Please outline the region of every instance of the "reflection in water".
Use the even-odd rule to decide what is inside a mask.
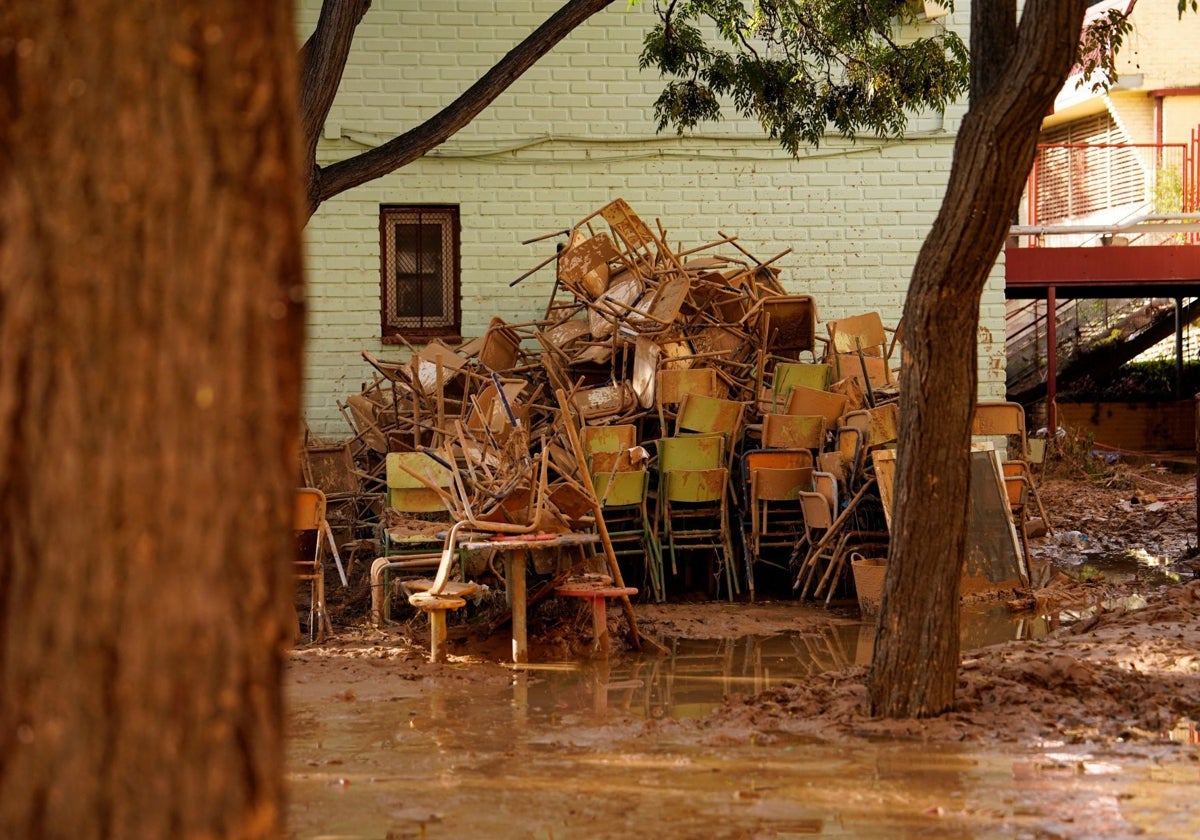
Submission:
[[[726,695],[755,693],[829,669],[869,662],[873,628],[845,622],[802,633],[724,640],[676,640],[667,657],[622,657],[611,661],[513,667],[506,683],[443,680],[406,684],[404,697],[293,708],[289,747],[290,834],[299,840],[322,838],[629,838],[782,838],[803,836],[948,838],[1029,836],[1126,837],[1140,832],[1165,837],[1200,837],[1200,817],[1174,804],[1190,796],[1197,777],[1194,765],[1146,759],[1093,755],[1063,744],[1019,752],[1002,745],[929,745],[916,740],[831,743],[786,739],[761,746],[750,731],[742,741],[708,734],[699,719]],[[964,622],[964,648],[1046,631],[1044,623],[996,621],[992,608],[972,608]],[[1195,725],[1189,723],[1171,736],[1195,743]]]

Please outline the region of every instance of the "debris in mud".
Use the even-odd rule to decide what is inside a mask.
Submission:
[[[1035,641],[1010,642],[976,651],[961,662],[954,710],[930,719],[897,721],[873,718],[869,715],[865,667],[827,673],[753,697],[733,699],[703,722],[714,738],[727,730],[799,734],[830,739],[892,735],[938,741],[969,739],[1032,742],[1058,739],[1068,741],[1165,739],[1181,720],[1197,720],[1200,709],[1200,581],[1169,589],[1148,598],[1145,608],[1100,610],[1091,620],[1065,627],[1050,637]]]

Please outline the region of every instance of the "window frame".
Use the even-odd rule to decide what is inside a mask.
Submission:
[[[452,342],[461,341],[461,218],[459,205],[442,204],[399,205],[380,205],[380,313],[381,336],[383,344],[425,343],[434,339]],[[442,293],[446,293],[446,282],[451,285],[450,293],[452,313],[432,319],[442,322],[425,326],[407,326],[399,323],[399,316],[393,313],[396,294],[395,258],[396,259],[394,227],[406,216],[417,215],[418,225],[426,223],[420,218],[427,214],[442,230],[441,246],[443,255],[450,258],[450,265],[442,269]]]

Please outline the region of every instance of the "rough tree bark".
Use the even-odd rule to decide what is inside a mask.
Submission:
[[[1018,22],[1016,0],[971,3],[972,88],[970,105],[956,140],[953,167],[939,215],[918,256],[904,310],[906,366],[901,392],[896,501],[889,561],[869,686],[873,713],[897,718],[937,715],[952,707],[959,660],[959,584],[963,567],[968,509],[969,427],[977,385],[977,336],[981,295],[1018,204],[1024,181],[1032,163],[1041,122],[1064,82],[1075,58],[1086,1],[1082,0],[1027,0]]]
[[[302,122],[305,134],[306,161],[309,166],[308,194],[310,215],[329,198],[401,168],[442,143],[466,125],[540,59],[583,22],[611,4],[614,0],[570,0],[448,106],[425,122],[375,148],[324,167],[317,165],[315,155],[322,128],[341,80],[355,29],[370,4],[369,0],[324,0],[317,27],[305,46],[303,56]]]
[[[282,661],[291,639],[291,512],[298,438],[304,201],[298,126],[295,26],[290,4],[216,0],[94,0],[0,4],[0,598],[0,838],[278,838],[282,827]]]

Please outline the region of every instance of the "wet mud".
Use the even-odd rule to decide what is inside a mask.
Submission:
[[[1200,583],[1191,583],[1195,509],[1186,502],[1149,510],[1142,501],[1126,510],[1127,488],[1080,493],[1091,501],[1066,502],[1078,486],[1048,484],[1044,496],[1078,525],[1091,512],[1083,545],[1046,536],[1035,543],[1039,558],[1050,566],[1052,583],[1022,605],[1019,598],[966,604],[956,709],[932,720],[895,722],[869,718],[864,698],[874,628],[851,605],[830,611],[799,603],[638,605],[639,626],[669,649],[663,657],[616,651],[608,662],[580,657],[568,638],[535,639],[532,665],[519,668],[504,663],[508,642],[502,630],[485,645],[452,641],[449,664],[431,665],[420,634],[402,626],[386,630],[348,629],[327,645],[297,648],[288,664],[290,833],[294,838],[579,838],[1008,837],[1200,837],[1200,807],[1193,804],[1200,775]],[[1140,550],[1162,561],[1101,569],[1096,546]]]

